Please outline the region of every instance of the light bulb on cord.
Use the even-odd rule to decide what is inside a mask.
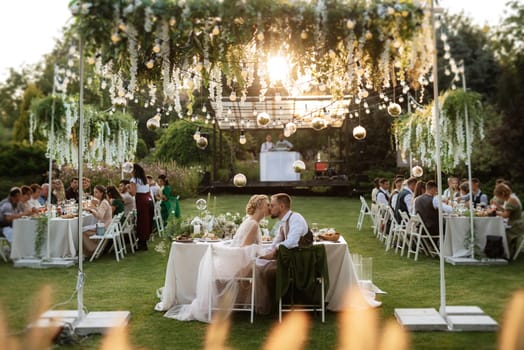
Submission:
[[[239,143],[243,145],[246,143],[246,139],[245,132],[242,130],[241,129],[240,134]]]
[[[193,137],[195,141],[198,141],[199,140],[201,135],[200,132],[200,127],[197,127],[197,129],[194,134]]]

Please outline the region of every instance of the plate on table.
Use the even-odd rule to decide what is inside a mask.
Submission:
[[[223,240],[219,238],[203,238],[199,241],[209,243],[215,243],[220,242]]]
[[[180,243],[192,243],[193,241],[193,239],[191,237],[179,236],[175,238],[174,241]]]

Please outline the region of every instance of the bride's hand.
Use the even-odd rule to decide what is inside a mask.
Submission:
[[[259,257],[262,259],[271,260],[277,259],[276,258],[276,249],[273,249],[265,255]]]

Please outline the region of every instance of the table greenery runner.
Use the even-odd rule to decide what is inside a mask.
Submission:
[[[41,257],[42,255],[42,250],[45,239],[45,236],[47,233],[48,217],[44,215],[37,218],[36,237],[35,235],[34,246],[35,256],[37,257]]]

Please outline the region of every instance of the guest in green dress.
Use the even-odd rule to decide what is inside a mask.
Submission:
[[[107,187],[107,193],[112,209],[112,215],[114,216],[122,212],[124,212],[124,203],[120,193],[116,187],[112,185],[111,185]],[[125,218],[124,215],[123,217],[122,215],[122,222]]]
[[[161,215],[165,225],[169,216],[172,212],[178,219],[180,216],[180,209],[178,199],[177,197],[171,195],[171,188],[167,179],[166,175],[162,174],[158,176],[158,183],[160,187],[158,199],[161,200]]]
[[[520,200],[514,195],[509,187],[505,184],[500,184],[495,187],[494,194],[497,198],[504,201],[503,210],[497,211],[497,215],[501,216],[508,219],[508,224],[510,227],[506,230],[506,234],[511,256],[513,256],[522,239],[524,239],[524,220],[522,217],[522,206]]]

